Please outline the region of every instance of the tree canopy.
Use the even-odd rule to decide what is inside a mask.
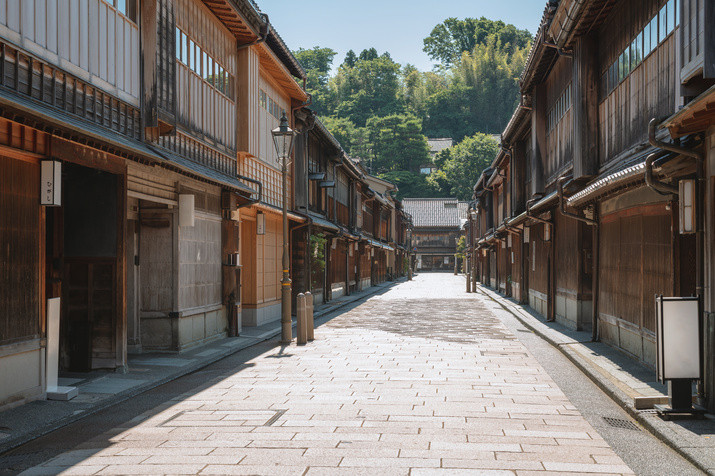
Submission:
[[[469,53],[478,45],[484,45],[493,40],[504,46],[505,51],[512,53],[518,49],[527,47],[531,41],[531,34],[526,30],[519,30],[513,25],[498,21],[489,20],[484,17],[478,19],[472,18],[459,19],[451,17],[434,27],[429,37],[424,39],[424,50],[431,58],[445,66],[449,66],[457,62],[463,53]]]
[[[490,135],[500,133],[506,125],[519,99],[518,79],[530,47],[531,37],[528,32],[507,24],[482,18],[449,18],[435,27],[429,37],[424,40],[424,49],[439,65],[432,71],[424,72],[409,64],[403,66],[394,61],[389,53],[370,48],[357,53],[351,49],[337,68],[333,68],[336,51],[320,46],[294,52],[308,74],[307,87],[313,98],[311,107],[351,156],[362,159],[371,172],[396,183],[400,189],[399,196],[427,197],[452,196],[468,199],[475,180],[495,156],[497,145]],[[450,137],[456,145],[436,158],[438,171],[428,176],[420,174],[419,167],[430,162],[427,137]]]

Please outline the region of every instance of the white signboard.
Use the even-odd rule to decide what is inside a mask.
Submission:
[[[256,216],[257,228],[257,235],[265,235],[265,214],[261,212],[258,212]]]
[[[662,382],[674,379],[701,379],[700,353],[700,334],[699,301],[697,297],[670,297],[656,296],[656,324],[657,358],[656,366],[657,378]]]
[[[41,163],[41,205],[50,206],[61,206],[61,172],[62,166],[61,162],[52,160],[43,160]]]

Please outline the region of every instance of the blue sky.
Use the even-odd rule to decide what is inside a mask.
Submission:
[[[350,48],[359,53],[362,49],[374,47],[381,53],[389,51],[394,60],[402,64],[410,63],[422,70],[432,70],[432,62],[422,50],[424,38],[428,36],[435,25],[452,16],[460,18],[485,16],[490,19],[500,19],[521,29],[528,29],[533,36],[538,26],[546,3],[546,0],[301,0],[256,0],[262,10],[269,15],[271,22],[292,50],[317,46],[330,47],[338,52],[333,66],[339,65]]]

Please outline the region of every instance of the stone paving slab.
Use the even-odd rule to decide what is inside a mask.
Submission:
[[[665,386],[656,381],[654,371],[626,357],[621,353],[605,344],[590,342],[590,333],[569,330],[556,323],[548,323],[541,319],[527,308],[516,303],[483,286],[479,286],[478,291],[510,312],[520,321],[561,351],[638,422],[704,472],[715,475],[715,418],[710,414],[703,420],[688,420],[664,421],[652,411],[641,411],[635,407],[634,398],[645,396],[663,396],[667,394]]]
[[[432,280],[419,277],[342,314],[316,330],[316,341],[306,346],[275,347],[247,362],[237,370],[227,370],[196,391],[188,392],[109,431],[24,473],[75,471],[93,474],[378,474],[382,475],[479,474],[634,474],[572,404],[524,345],[474,296],[464,294],[461,284],[438,288]]]
[[[253,328],[244,328],[241,337],[219,339],[200,347],[177,354],[151,353],[130,355],[127,373],[96,371],[86,374],[74,374],[64,380],[78,386],[80,394],[72,400],[65,402],[38,400],[0,412],[0,454],[43,435],[160,385],[201,369],[221,359],[280,334],[280,321]],[[329,305],[316,309],[315,316],[318,320],[331,313],[373,295],[385,292],[396,283],[387,282],[336,300]]]

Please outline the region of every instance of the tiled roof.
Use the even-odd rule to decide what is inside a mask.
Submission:
[[[452,138],[436,138],[432,139],[427,139],[430,150],[430,155],[433,156],[445,149],[452,147],[453,143]]]
[[[406,198],[402,200],[403,205],[403,209],[413,217],[413,223],[416,228],[423,227],[453,227],[458,229],[460,226],[460,212],[459,203],[456,198]],[[464,208],[466,217],[466,201]]]

